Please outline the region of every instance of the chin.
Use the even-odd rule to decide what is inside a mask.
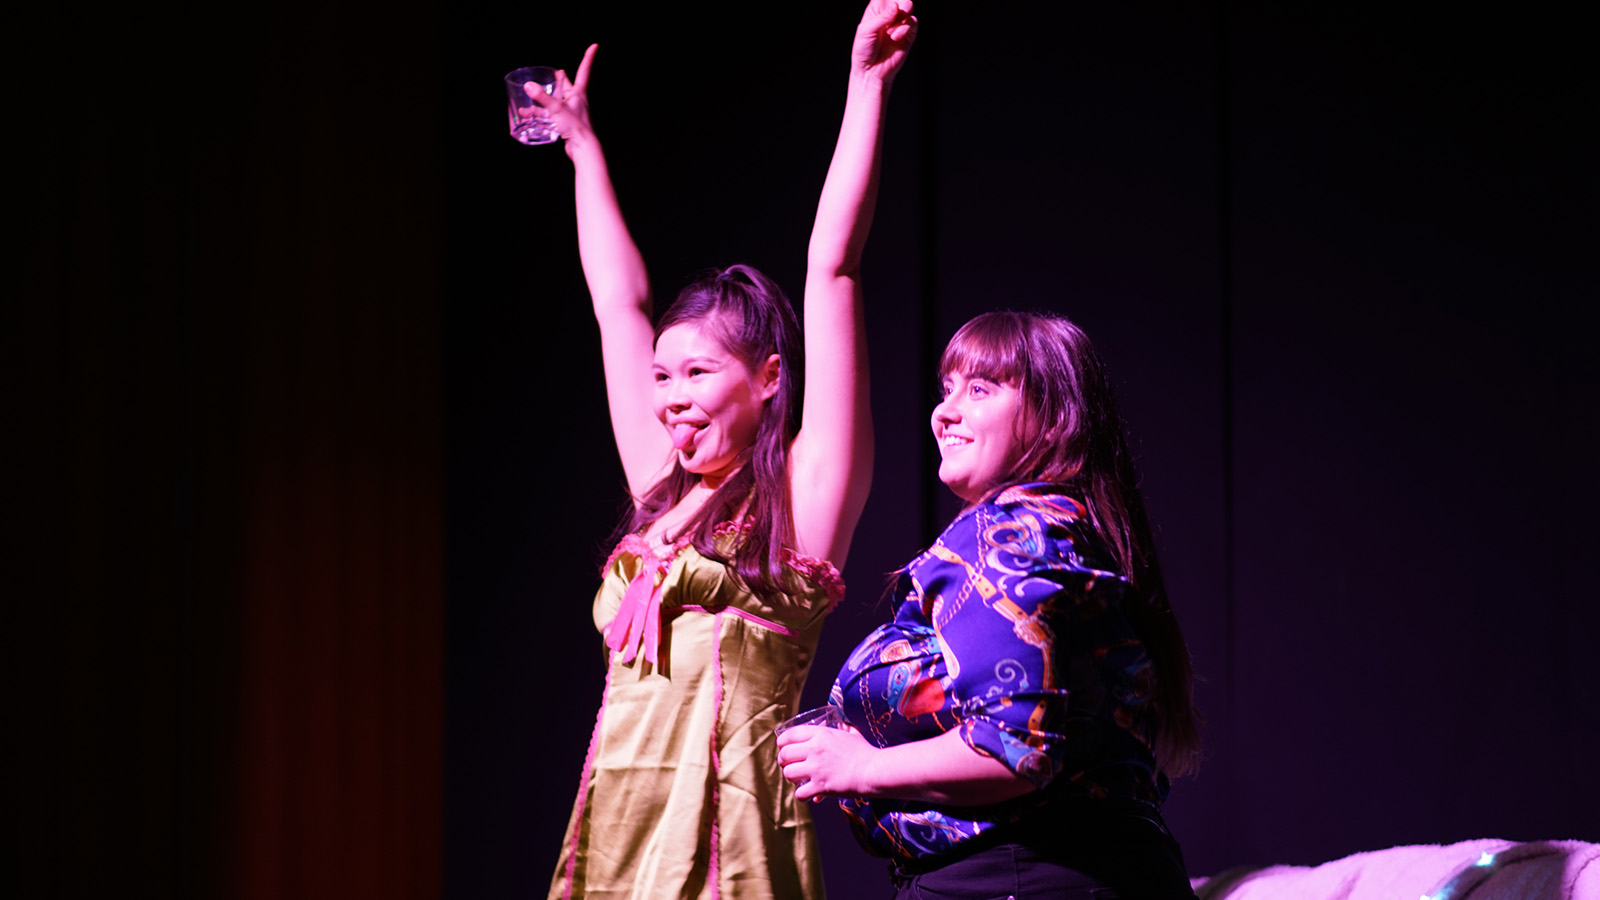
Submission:
[[[938,471],[938,477],[942,484],[954,492],[960,493],[960,488],[963,483],[962,476],[957,472],[948,471],[943,465]]]

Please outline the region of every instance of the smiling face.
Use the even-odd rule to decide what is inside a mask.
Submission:
[[[944,399],[932,410],[931,426],[941,454],[939,479],[966,502],[973,503],[1001,484],[1021,457],[1024,447],[1018,431],[1022,407],[1022,394],[1017,384],[952,373],[943,380]]]
[[[654,411],[668,431],[682,467],[714,486],[740,466],[740,454],[754,443],[768,399],[778,390],[779,356],[774,355],[755,373],[715,336],[715,329],[695,320],[667,327],[657,338],[654,361]]]

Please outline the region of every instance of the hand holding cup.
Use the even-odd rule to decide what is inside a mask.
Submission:
[[[509,128],[511,136],[523,144],[536,145],[550,143],[561,137],[542,101],[544,97],[554,94],[558,85],[557,70],[542,65],[515,69],[504,77],[507,95]]]

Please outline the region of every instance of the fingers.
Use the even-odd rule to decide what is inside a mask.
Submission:
[[[530,98],[542,108],[553,109],[562,103],[573,99],[575,95],[585,95],[593,60],[599,45],[591,44],[587,49],[574,78],[569,78],[564,69],[557,70],[553,89],[549,95],[536,83],[530,82],[524,85],[524,89]]]
[[[587,49],[577,71],[574,86],[579,93],[586,93],[592,63],[598,48],[598,44],[591,44]]]
[[[780,737],[780,747],[777,758],[782,776],[798,785],[805,783],[805,775],[798,770],[804,766],[807,757],[803,751],[793,745],[797,742],[790,737],[792,732],[787,732]],[[791,738],[787,743],[784,738]]]
[[[878,53],[891,55],[904,52],[915,38],[918,22],[913,12],[914,6],[911,0],[874,0],[868,6],[858,27],[857,41],[863,40],[879,45]]]
[[[913,18],[913,4],[908,0],[899,0],[899,2],[891,2],[888,6],[885,25],[892,29],[897,29],[903,23]]]
[[[562,86],[565,81],[564,72],[557,70],[552,88],[547,92],[543,85],[534,81],[524,83],[523,88],[525,93],[535,104],[546,110],[553,110],[558,108],[564,96]]]
[[[776,743],[779,748],[778,759],[780,763],[790,762],[804,758],[804,752],[794,746],[808,739],[819,726],[807,725],[799,725],[788,729],[777,736]]]
[[[897,29],[904,23],[914,18],[912,0],[898,0],[898,2],[889,2],[884,5],[878,17],[878,24],[880,28]]]
[[[907,45],[914,41],[918,26],[918,19],[907,11],[903,19],[889,30],[889,36],[893,41]]]
[[[791,728],[779,736],[777,760],[782,776],[796,785],[796,799],[816,801],[839,795],[838,790],[845,782],[840,781],[850,764],[848,755],[841,752],[849,749],[847,736],[861,740],[854,728],[846,729],[808,725]]]
[[[804,784],[809,771],[799,771],[805,769],[810,750],[805,746],[812,736],[811,732],[817,729],[817,726],[796,726],[785,731],[777,737],[778,750],[777,761],[784,777],[797,784]]]
[[[782,776],[786,779],[798,785],[804,785],[807,781],[805,774],[799,771],[802,767],[803,760],[797,762],[793,761],[781,764],[780,769]]]
[[[895,16],[886,33],[890,40],[897,44],[908,47],[915,38],[918,24],[918,20],[913,13],[913,3],[909,0],[900,0],[896,5]]]
[[[797,763],[782,767],[782,773],[785,778],[795,785],[795,799],[816,802],[838,796],[835,792],[827,788],[828,778],[814,765],[809,765],[803,760]]]
[[[888,26],[900,16],[901,12],[896,3],[891,0],[884,2],[874,0],[864,12],[861,27],[862,32],[878,32]]]

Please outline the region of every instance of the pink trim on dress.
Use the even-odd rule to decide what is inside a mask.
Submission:
[[[782,548],[780,554],[782,561],[792,569],[824,590],[830,604],[829,611],[841,601],[846,587],[842,576],[836,567],[828,561],[819,557],[796,553],[788,548]],[[727,521],[715,527],[713,534],[717,536],[727,536],[750,531],[753,524],[748,518],[740,522]]]
[[[718,811],[720,807],[720,767],[719,736],[721,711],[724,695],[720,641],[722,618],[720,614],[713,616],[713,669],[714,703],[710,742],[711,761],[712,765],[710,851],[708,878],[712,891],[712,900],[720,900],[720,837]]]
[[[641,535],[631,533],[624,536],[608,557],[601,569],[602,576],[622,554],[629,553],[644,559],[661,559],[656,552],[656,546]],[[667,554],[665,558],[669,560],[673,559],[690,543],[685,538],[663,547]]]
[[[612,684],[611,671],[608,666],[604,691],[591,736],[582,770],[576,808],[573,814],[574,827],[565,874],[566,882],[563,892],[563,900],[572,900],[576,865],[585,823],[583,814],[592,777],[603,720],[608,704]]]
[[[735,607],[714,610],[698,605],[687,605],[678,608],[684,612],[700,612],[716,616],[722,613],[730,613],[760,627],[770,630],[790,639],[795,639],[799,636],[794,630],[776,622],[762,618],[742,609]]]

